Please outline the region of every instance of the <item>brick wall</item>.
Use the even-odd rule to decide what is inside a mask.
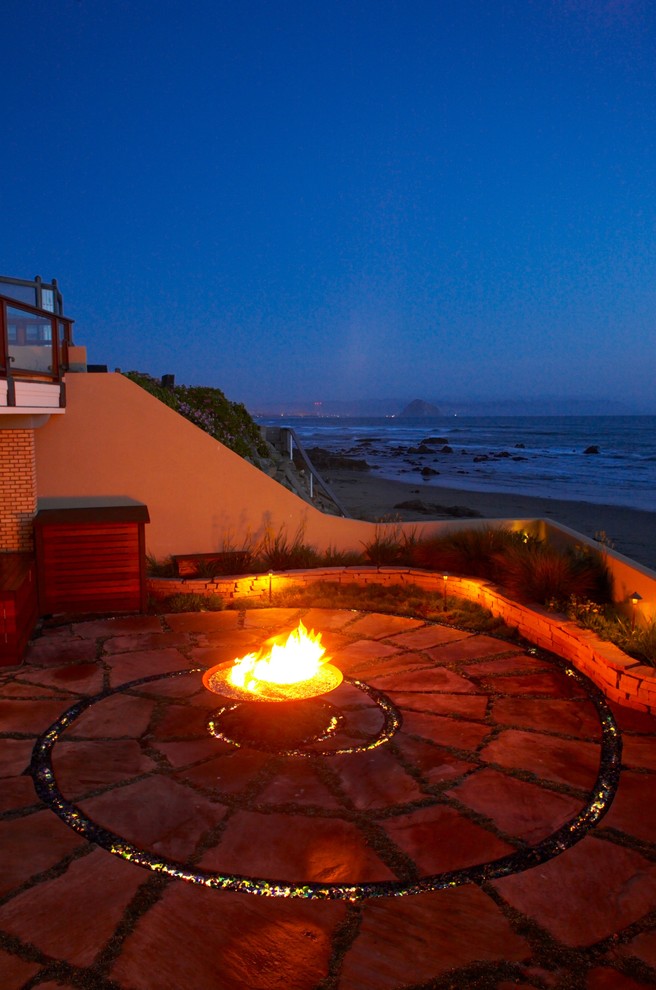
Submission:
[[[32,551],[33,547],[33,520],[36,510],[36,472],[34,431],[25,429],[0,429],[0,552]]]
[[[448,594],[462,597],[478,603],[516,629],[528,641],[566,659],[595,683],[609,699],[629,707],[656,715],[656,668],[644,665],[625,654],[613,644],[601,640],[591,631],[581,628],[561,615],[548,612],[536,606],[528,607],[507,598],[494,586],[477,579],[449,575],[447,585]],[[323,581],[360,584],[411,584],[442,595],[444,588],[443,574],[406,568],[382,567],[335,567],[277,573],[226,577],[211,579],[172,579],[148,578],[148,592],[158,599],[178,593],[218,594],[227,602],[234,602],[242,598],[256,598],[266,605],[271,591]]]

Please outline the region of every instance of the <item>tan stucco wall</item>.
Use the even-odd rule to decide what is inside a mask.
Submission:
[[[36,432],[37,489],[39,498],[127,497],[147,504],[152,522],[145,528],[148,551],[158,557],[178,553],[208,552],[222,547],[226,538],[240,546],[245,536],[260,537],[268,525],[276,532],[283,526],[292,538],[300,526],[304,526],[304,539],[319,548],[360,549],[362,543],[374,538],[375,524],[325,516],[120,374],[68,374],[66,415],[54,418]],[[444,524],[421,526],[424,531]]]

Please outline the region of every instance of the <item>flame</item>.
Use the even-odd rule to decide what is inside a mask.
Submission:
[[[291,632],[284,644],[274,642],[269,653],[251,653],[235,661],[227,676],[227,681],[237,687],[257,694],[261,682],[280,685],[288,685],[310,680],[317,674],[328,658],[324,659],[325,649],[321,644],[321,633],[308,632],[303,623],[299,622],[298,628]]]

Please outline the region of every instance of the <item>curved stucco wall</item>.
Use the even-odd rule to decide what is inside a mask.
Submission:
[[[361,543],[373,540],[375,524],[326,516],[280,485],[125,377],[112,373],[67,375],[67,411],[35,432],[38,498],[127,497],[147,504],[151,521],[146,528],[147,548],[156,556],[220,550],[227,539],[240,546],[245,538],[259,538],[268,526],[276,533],[283,527],[291,538],[302,525],[305,540],[319,548],[361,549]],[[422,531],[450,525],[429,522]]]

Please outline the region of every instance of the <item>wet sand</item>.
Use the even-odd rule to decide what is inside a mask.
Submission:
[[[456,506],[478,512],[484,518],[543,518],[563,524],[594,540],[599,533],[605,533],[612,549],[656,571],[656,513],[615,506],[504,493],[476,492],[438,486],[434,483],[395,481],[384,479],[370,473],[345,469],[323,471],[323,475],[346,510],[355,518],[377,521],[392,518],[404,521],[458,518],[452,513],[436,511],[428,514],[408,509],[397,509],[398,503],[410,500],[420,500],[425,503],[449,508]]]

